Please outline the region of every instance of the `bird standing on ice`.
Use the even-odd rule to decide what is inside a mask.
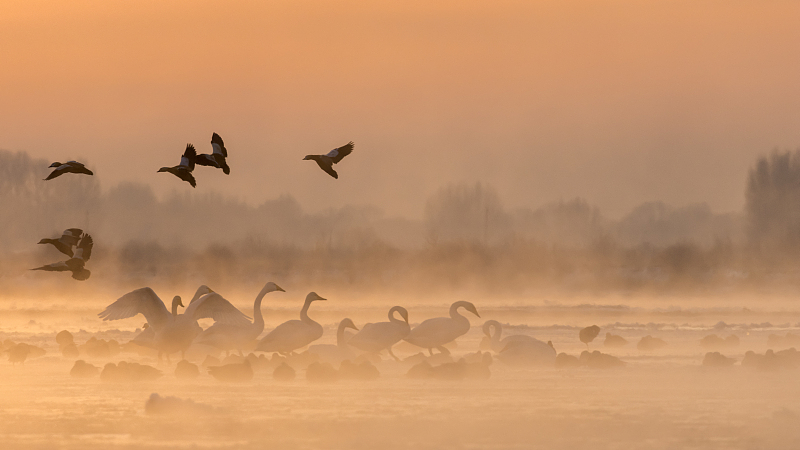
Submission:
[[[168,172],[189,183],[193,188],[196,187],[196,183],[195,179],[191,173],[194,169],[197,156],[195,148],[192,144],[187,144],[184,154],[182,155],[180,164],[172,167],[163,167],[158,170],[158,172]]]
[[[450,317],[443,317],[427,319],[411,330],[404,340],[412,344],[429,350],[429,353],[432,357],[432,348],[436,348],[442,353],[448,354],[449,352],[444,345],[467,333],[470,328],[470,324],[469,320],[458,312],[458,308],[463,308],[480,318],[477,309],[472,303],[465,301],[457,301],[452,304],[449,310]]]
[[[336,179],[338,179],[338,174],[333,168],[333,164],[336,164],[353,151],[354,147],[354,143],[352,141],[341,147],[334,149],[325,155],[308,155],[304,157],[304,160],[314,160],[321,169]]]
[[[217,133],[213,133],[211,142],[213,150],[212,154],[198,154],[196,160],[196,164],[204,166],[216,167],[222,169],[226,175],[230,174],[230,169],[226,161],[228,155],[222,139]]]
[[[71,173],[93,175],[93,172],[85,167],[82,163],[75,161],[69,161],[65,163],[58,162],[54,162],[48,167],[55,168],[48,176],[45,181],[53,179],[63,174],[67,173]]]
[[[90,258],[93,245],[92,237],[85,233],[78,243],[73,256],[68,260],[39,267],[30,270],[56,271],[60,272],[67,271],[71,271],[73,278],[80,281],[84,281],[90,277],[91,272],[84,267],[86,262]]]

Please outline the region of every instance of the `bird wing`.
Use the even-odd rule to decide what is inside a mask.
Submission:
[[[342,160],[346,156],[352,152],[354,148],[354,144],[352,141],[347,144],[341,147],[335,149],[329,152],[326,156],[332,159],[332,163],[335,164]]]
[[[338,179],[338,173],[332,168],[332,164],[328,162],[329,161],[331,160],[329,158],[327,162],[325,161],[321,158],[317,158],[319,159],[315,159],[315,160],[320,168],[331,176],[335,178],[336,179]]]
[[[181,158],[180,166],[184,166],[190,172],[194,170],[197,154],[195,149],[192,144],[187,144],[185,151]]]
[[[110,305],[102,312],[97,315],[104,320],[116,320],[123,319],[135,316],[141,313],[146,319],[150,326],[157,329],[169,321],[171,315],[164,303],[151,288],[145,287],[133,291],[124,295]]]
[[[80,229],[75,228],[71,228],[64,231],[59,241],[67,245],[72,246],[77,245],[81,236],[84,232]]]
[[[45,178],[45,181],[53,179],[65,173],[66,173],[66,169],[70,166],[65,165],[61,165],[56,168],[49,174],[47,178]]]
[[[222,139],[217,133],[213,133],[211,142],[213,149],[213,153],[221,154],[225,157],[229,156],[228,155]]]
[[[184,314],[196,320],[204,318],[212,318],[217,322],[235,325],[251,325],[250,318],[240,311],[228,301],[216,292],[212,292],[201,297],[196,301],[192,302],[187,308]]]
[[[69,161],[65,164],[76,168],[84,168],[85,166],[84,164],[76,161]]]
[[[88,261],[91,255],[92,250],[93,246],[93,240],[90,235],[86,234],[79,242],[75,251],[74,258],[79,258],[84,261]]]
[[[60,262],[54,263],[38,267],[30,270],[58,271],[70,271],[71,269],[64,260]]]

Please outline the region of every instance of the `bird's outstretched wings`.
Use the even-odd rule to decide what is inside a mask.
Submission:
[[[192,144],[187,144],[185,151],[181,158],[180,166],[184,167],[190,172],[194,170],[195,166],[195,162],[197,154],[195,149]]]
[[[63,243],[67,245],[73,246],[78,244],[80,238],[83,233],[83,230],[75,228],[66,229],[62,234],[61,238],[59,240]]]
[[[97,315],[104,320],[117,320],[132,317],[140,313],[144,315],[148,323],[152,327],[157,329],[169,321],[170,313],[163,302],[150,287],[145,287],[133,291],[124,295],[110,305],[102,312]]]
[[[201,297],[197,300],[189,304],[184,314],[185,314],[195,319],[210,318],[217,322],[235,325],[250,325],[250,318],[240,311],[228,301],[216,292],[211,292]]]
[[[345,156],[349,155],[354,149],[354,144],[352,141],[347,144],[341,147],[332,150],[325,156],[331,158],[333,164],[335,164],[342,160]]]
[[[211,141],[214,153],[221,153],[224,157],[228,157],[227,151],[225,147],[222,139],[217,133],[213,133]]]
[[[93,238],[87,234],[82,237],[77,245],[77,248],[74,255],[74,258],[81,258],[84,262],[89,260],[92,251],[93,245]]]

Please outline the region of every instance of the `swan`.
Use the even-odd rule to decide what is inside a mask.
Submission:
[[[310,292],[306,297],[303,307],[300,314],[300,320],[291,320],[281,324],[260,340],[255,350],[267,352],[277,352],[283,354],[291,354],[295,350],[303,347],[320,338],[323,333],[323,329],[321,325],[308,317],[308,310],[312,301],[326,300],[314,292]]]
[[[491,350],[496,353],[500,353],[505,348],[512,342],[521,342],[541,347],[549,353],[555,351],[546,343],[528,335],[512,335],[501,339],[502,331],[502,326],[497,320],[487,320],[484,324],[482,329],[485,335],[489,338]],[[490,333],[493,327],[495,331],[495,334]],[[553,353],[553,357],[555,357],[555,353]]]
[[[182,155],[180,164],[172,167],[163,167],[158,170],[158,172],[169,172],[182,180],[188,182],[193,188],[196,187],[196,181],[191,173],[194,169],[197,156],[195,148],[192,144],[187,144],[184,154]]]
[[[171,315],[163,302],[150,287],[138,289],[126,294],[110,305],[102,312],[98,314],[103,320],[117,320],[132,317],[140,313],[144,315],[153,332],[151,346],[159,350],[159,358],[163,352],[167,357],[168,363],[170,353],[181,352],[182,360],[185,359],[185,352],[202,329],[197,325],[197,320],[203,318],[212,318],[217,322],[239,325],[249,323],[248,318],[221,296],[202,285],[197,294],[206,290],[210,291],[192,302],[183,314],[177,314],[177,308],[184,305],[178,295],[173,298]]]
[[[384,349],[388,349],[389,354],[396,360],[400,360],[393,353],[391,347],[398,342],[407,336],[411,330],[408,321],[408,313],[406,309],[400,306],[393,306],[388,313],[389,322],[368,323],[364,325],[361,331],[351,338],[348,344],[363,351],[373,353],[377,353]],[[403,320],[394,317],[394,313],[399,313]]]
[[[337,335],[336,344],[317,344],[309,347],[308,352],[319,356],[324,362],[339,363],[345,360],[351,359],[355,356],[345,341],[345,329],[350,328],[359,331],[351,319],[345,317],[339,324],[337,330]]]
[[[472,303],[465,301],[457,301],[451,305],[449,312],[450,318],[442,317],[427,319],[411,330],[404,340],[412,344],[429,350],[429,353],[432,357],[432,349],[436,348],[442,353],[449,353],[449,351],[442,346],[469,332],[470,324],[469,320],[458,312],[458,308],[463,308],[480,318],[476,308]]]
[[[352,141],[341,147],[335,148],[325,155],[308,155],[303,158],[303,160],[312,160],[316,162],[320,168],[334,178],[338,180],[338,173],[333,168],[333,164],[336,164],[353,151],[354,144]]]
[[[262,289],[257,296],[254,303],[254,322],[239,326],[223,323],[216,323],[202,332],[195,340],[196,343],[212,346],[222,350],[226,351],[226,355],[230,350],[238,350],[240,356],[244,356],[241,349],[246,346],[258,338],[264,328],[264,321],[261,309],[261,304],[264,297],[267,293],[278,291],[283,292],[286,291],[273,282],[268,282]]]

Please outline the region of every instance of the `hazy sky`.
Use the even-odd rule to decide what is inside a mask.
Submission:
[[[483,181],[495,186],[510,207],[539,205],[580,195],[613,217],[644,201],[659,199],[678,205],[705,200],[717,211],[741,210],[747,170],[759,153],[800,147],[800,1],[575,1],[467,2],[461,1],[253,2],[145,1],[3,1],[0,5],[0,147],[54,160],[84,158],[107,188],[123,180],[145,181],[161,193],[192,189],[172,176],[155,173],[160,166],[177,164],[187,141],[210,153],[210,133],[220,132],[230,152],[231,176],[208,168],[197,169],[198,193],[216,191],[255,203],[289,192],[310,210],[351,203],[374,203],[391,214],[421,215],[427,195],[446,183]],[[354,139],[357,150],[339,165],[340,180],[333,180],[302,156],[326,151]]]

